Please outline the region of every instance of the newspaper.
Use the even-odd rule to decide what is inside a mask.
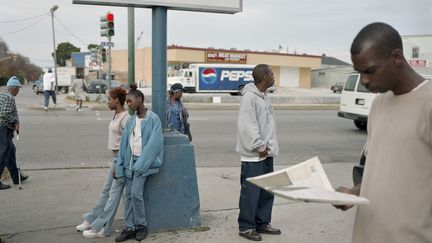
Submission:
[[[369,201],[365,198],[349,194],[337,192],[334,190],[324,170],[318,157],[315,157],[285,169],[255,177],[249,178],[246,180],[268,191],[273,194],[292,200],[307,202],[329,203],[335,205],[352,205],[369,204]]]

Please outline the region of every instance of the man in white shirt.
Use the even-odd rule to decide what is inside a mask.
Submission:
[[[43,79],[44,99],[44,110],[47,111],[48,111],[49,103],[49,98],[51,95],[54,105],[56,105],[55,80],[55,78],[52,72],[52,70],[50,67],[47,72],[43,75]]]

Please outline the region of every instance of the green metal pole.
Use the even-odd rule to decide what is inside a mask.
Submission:
[[[134,8],[132,7],[128,7],[128,83],[127,87],[130,87],[130,85],[135,83],[135,40],[134,30],[135,32],[134,23]]]
[[[109,64],[108,69],[108,75],[107,79],[108,87],[108,93],[111,89],[111,80],[112,64],[111,47],[111,45],[109,45],[108,54],[108,60]],[[111,36],[108,37],[108,42],[111,43]]]

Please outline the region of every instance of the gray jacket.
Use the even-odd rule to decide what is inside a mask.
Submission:
[[[252,157],[258,157],[260,152],[264,151],[267,146],[270,150],[268,156],[271,157],[278,155],[279,149],[276,131],[276,126],[273,109],[270,100],[266,93],[263,93],[258,90],[254,83],[249,83],[244,88],[242,92],[243,95],[240,106],[237,125],[238,127],[238,133],[237,138],[236,151],[243,156]]]

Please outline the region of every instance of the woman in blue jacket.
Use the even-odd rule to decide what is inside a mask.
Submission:
[[[144,185],[148,176],[159,172],[163,157],[163,138],[161,122],[158,116],[144,107],[144,95],[131,84],[131,89],[126,98],[126,102],[131,110],[135,112],[128,120],[121,139],[120,148],[116,163],[115,176],[118,178],[125,177],[125,209],[124,213],[125,223],[125,228],[115,240],[119,242],[134,238],[139,241],[144,239],[147,235],[147,224],[145,215],[144,198]]]

